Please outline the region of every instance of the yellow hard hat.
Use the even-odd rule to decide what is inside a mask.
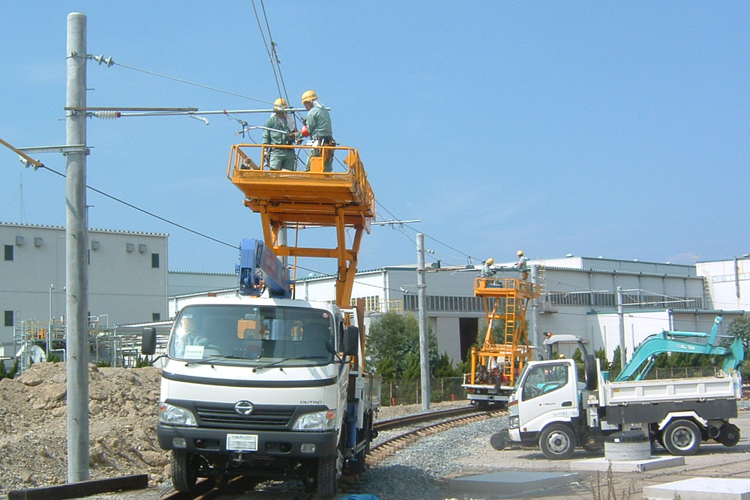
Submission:
[[[318,97],[316,93],[312,90],[307,90],[309,91],[304,92],[301,99],[302,103],[313,101],[317,99],[318,99]]]
[[[287,103],[284,98],[279,98],[274,101],[273,105],[273,109],[276,111],[281,111],[288,107]]]
[[[518,256],[520,256],[524,254],[523,250],[519,250],[517,253]]]
[[[490,266],[494,264],[494,259],[492,258],[490,258],[486,260],[486,265]]]

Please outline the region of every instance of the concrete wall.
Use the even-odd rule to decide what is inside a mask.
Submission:
[[[100,316],[101,326],[130,322],[150,321],[157,315],[164,320],[167,315],[167,283],[168,279],[167,234],[158,234],[110,231],[91,229],[88,237],[89,287],[89,316]],[[0,224],[0,312],[0,344],[12,347],[14,327],[5,325],[5,311],[12,311],[14,325],[20,326],[22,321],[35,320],[48,321],[51,315],[59,320],[65,316],[65,282],[66,278],[65,229],[60,227],[13,224]],[[6,260],[6,246],[12,254],[12,260]]]

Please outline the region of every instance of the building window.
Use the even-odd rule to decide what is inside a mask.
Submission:
[[[426,298],[426,309],[432,311],[478,312],[483,311],[483,305],[480,297],[461,296],[432,296],[428,295]],[[418,308],[418,295],[408,293],[404,294],[403,305],[404,309],[408,311],[416,311]],[[490,308],[494,303],[490,301]]]
[[[13,311],[4,311],[4,326],[9,327],[13,327],[14,325],[14,315]]]
[[[153,253],[152,255],[151,253],[152,263],[152,268],[158,268],[160,267],[159,260],[159,254],[155,253]]]
[[[156,312],[158,313],[152,313],[152,321],[157,322],[155,321],[160,321],[160,313]]]
[[[14,247],[11,245],[5,245],[4,248],[4,260],[7,261],[13,261],[14,259]]]

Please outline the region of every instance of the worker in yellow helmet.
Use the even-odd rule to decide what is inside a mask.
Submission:
[[[296,129],[293,116],[287,112],[288,106],[284,98],[279,98],[274,101],[273,108],[274,112],[268,119],[265,124],[263,131],[262,143],[268,145],[278,145],[289,146],[293,145],[296,137]],[[270,170],[278,171],[282,169],[292,171],[296,170],[296,156],[293,148],[270,148],[270,151],[266,148],[266,156]]]
[[[310,137],[314,146],[335,146],[335,142],[332,134],[332,124],[329,112],[319,101],[316,93],[311,90],[304,92],[301,99],[304,106],[308,112],[305,126],[302,131],[303,135]],[[311,157],[324,156],[324,172],[332,172],[333,150],[312,149]],[[309,159],[307,165],[307,170],[311,169]]]
[[[519,271],[522,279],[527,280],[529,275],[528,270],[529,272],[528,258],[524,254],[523,250],[519,250],[517,253],[519,259],[515,266]]]
[[[494,263],[494,258],[489,258],[483,263],[480,275],[480,277],[485,278],[493,276],[496,274],[496,270],[492,267]]]

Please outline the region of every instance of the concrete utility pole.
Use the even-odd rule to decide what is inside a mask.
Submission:
[[[86,113],[86,109],[87,20],[85,14],[73,12],[67,16],[67,97],[66,142],[68,146],[84,146],[66,154],[66,250],[67,378],[67,404],[68,482],[73,483],[89,480],[89,390],[88,363],[89,359],[88,342],[88,272],[86,263],[87,245],[86,190]]]
[[[422,409],[428,411],[431,397],[430,382],[429,350],[426,304],[425,263],[424,235],[420,233],[417,235],[418,271],[417,289],[418,287],[418,318],[420,338],[420,356],[421,378]]]
[[[616,292],[617,304],[617,310],[619,321],[619,341],[621,352],[620,351],[621,369],[625,368],[626,362],[625,330],[624,321],[623,291],[621,286],[617,286]]]

